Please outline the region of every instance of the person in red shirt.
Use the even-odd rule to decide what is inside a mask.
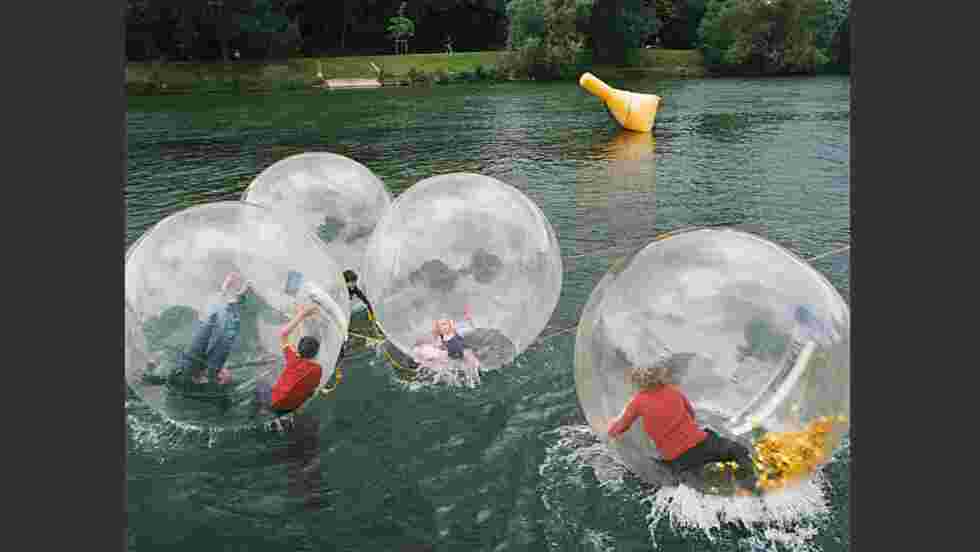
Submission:
[[[317,305],[300,306],[297,313],[280,331],[280,344],[284,353],[285,367],[275,384],[270,387],[267,382],[258,382],[257,387],[257,401],[260,408],[267,408],[276,413],[286,413],[299,407],[314,393],[320,382],[322,374],[322,367],[311,359],[315,358],[319,350],[320,343],[315,337],[305,336],[300,339],[295,350],[288,341],[289,336],[302,321],[318,312]]]
[[[608,431],[609,438],[617,438],[627,431],[639,417],[643,417],[643,428],[661,454],[664,462],[680,472],[698,469],[712,462],[736,461],[745,474],[738,479],[738,495],[752,494],[756,485],[754,466],[747,448],[736,442],[718,435],[710,429],[702,429],[696,422],[695,411],[685,394],[669,380],[674,359],[670,358],[656,365],[635,367],[629,373],[629,378],[639,389],[627,405],[622,415],[610,423]]]

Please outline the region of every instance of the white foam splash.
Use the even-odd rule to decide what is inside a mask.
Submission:
[[[439,387],[476,389],[482,382],[482,376],[498,369],[479,369],[471,370],[464,366],[462,362],[455,361],[444,364],[436,364],[432,367],[418,368],[417,377],[410,380],[405,380],[393,372],[392,377],[404,390],[413,392]],[[379,346],[376,346],[377,354],[379,359],[384,359],[384,355]]]
[[[557,435],[557,441],[547,448],[546,460],[538,469],[542,475],[559,466],[580,468],[568,471],[566,480],[584,488],[585,483],[581,475],[583,466],[591,469],[602,487],[626,499],[638,498],[651,509],[646,518],[653,550],[658,549],[657,532],[663,533],[665,526],[675,533],[684,536],[701,535],[714,543],[727,525],[738,525],[750,531],[752,536],[742,543],[769,550],[775,546],[795,552],[817,552],[813,540],[831,512],[823,489],[826,483],[823,473],[818,471],[811,479],[786,489],[767,493],[761,497],[720,496],[705,494],[685,485],[663,487],[635,496],[623,496],[619,491],[623,490],[629,470],[612,450],[596,439],[588,425],[561,427],[544,435]],[[601,549],[613,538],[604,534],[595,549]],[[591,540],[593,531],[587,530],[586,540]],[[838,450],[834,457],[835,462],[843,450]],[[839,449],[847,449],[847,440]]]
[[[124,404],[131,441],[137,452],[158,454],[176,451],[186,447],[198,447],[201,443],[208,448],[214,448],[219,443],[259,432],[274,432],[282,434],[290,430],[294,422],[294,415],[290,413],[264,422],[230,428],[204,427],[167,418],[150,409],[140,401],[126,400]],[[164,454],[159,456],[161,464],[168,457]]]
[[[730,523],[740,525],[752,531],[754,535],[763,537],[769,544],[778,543],[798,552],[803,552],[811,548],[810,541],[818,532],[817,526],[830,511],[821,488],[824,479],[819,472],[814,478],[787,489],[766,494],[761,497],[730,497],[704,494],[685,485],[660,488],[642,500],[652,508],[647,517],[651,539],[654,549],[658,548],[656,537],[662,521],[666,521],[673,531],[682,535],[700,533],[713,543],[724,525]]]
[[[611,552],[615,550],[614,538],[609,534],[605,532],[597,531],[593,529],[586,529],[583,538],[583,544],[587,546],[591,545],[591,549],[601,552]]]
[[[563,426],[547,433],[557,433],[559,439],[547,449],[546,454],[547,459],[539,468],[539,474],[543,476],[548,469],[557,462],[568,465],[587,465],[591,467],[601,487],[617,490],[621,489],[629,470],[625,464],[605,446],[596,440],[589,426]],[[580,487],[586,485],[580,476],[576,476],[576,481]],[[559,453],[564,449],[569,451],[564,457]]]

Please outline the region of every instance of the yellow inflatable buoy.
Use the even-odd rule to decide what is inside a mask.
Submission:
[[[653,128],[657,112],[662,98],[656,95],[636,93],[620,90],[611,87],[590,73],[583,73],[578,84],[603,101],[611,114],[623,128],[637,132],[650,132]]]

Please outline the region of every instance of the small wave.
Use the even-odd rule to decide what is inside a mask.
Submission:
[[[614,539],[609,533],[599,531],[592,529],[586,529],[583,538],[583,545],[585,545],[591,549],[600,552],[611,552],[615,550],[615,543]]]
[[[727,497],[704,494],[685,485],[660,488],[642,500],[651,507],[647,519],[654,550],[658,548],[657,534],[668,528],[676,534],[689,537],[699,534],[714,544],[727,524],[738,525],[750,531],[756,540],[762,539],[770,546],[779,543],[797,552],[808,552],[813,549],[810,539],[817,534],[829,509],[822,490],[823,476],[819,473],[813,478],[792,488],[758,497]]]
[[[830,516],[830,507],[824,492],[827,482],[823,472],[818,472],[809,480],[792,487],[758,497],[741,497],[708,495],[685,485],[660,487],[651,490],[628,484],[634,480],[626,466],[613,451],[597,440],[588,425],[574,425],[545,432],[542,436],[554,439],[538,469],[543,479],[562,478],[541,495],[544,506],[566,529],[573,528],[598,550],[605,550],[614,537],[603,533],[597,542],[593,537],[600,534],[568,519],[571,512],[566,511],[555,491],[560,485],[586,489],[588,484],[583,474],[590,472],[595,476],[606,500],[637,500],[650,509],[646,517],[652,550],[657,550],[663,537],[669,534],[700,540],[704,539],[716,546],[719,540],[732,541],[739,547],[771,549],[775,546],[795,552],[812,552],[818,549],[813,540]],[[846,454],[849,441],[845,441],[831,461],[838,461]],[[747,530],[749,537],[741,538]]]
[[[275,433],[284,434],[292,430],[295,424],[295,414],[289,414],[245,426],[233,428],[203,427],[166,418],[153,410],[140,400],[126,400],[124,404],[127,418],[131,450],[135,452],[157,454],[161,463],[166,460],[168,454],[185,449],[202,447],[213,448],[221,442],[231,441],[260,434]]]

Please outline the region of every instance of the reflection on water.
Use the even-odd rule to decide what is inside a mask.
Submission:
[[[317,508],[322,505],[321,494],[322,469],[321,462],[321,440],[320,436],[321,426],[320,419],[311,413],[305,412],[293,417],[293,425],[292,430],[288,435],[288,443],[284,450],[284,459],[287,464],[289,494],[302,501],[306,508]]]
[[[643,133],[621,130],[615,136],[606,146],[601,148],[605,159],[617,161],[624,161],[629,160],[634,161],[653,160],[656,146],[656,137],[651,133]]]
[[[580,264],[598,278],[617,260],[640,248],[655,234],[657,166],[656,159],[656,139],[652,133],[639,133],[619,129],[612,137],[594,144],[587,162],[579,163],[575,192],[575,247],[569,259],[571,272],[580,272]],[[593,278],[592,285],[599,280]]]
[[[536,84],[519,83],[264,96],[130,97],[128,123],[127,246],[155,222],[192,204],[239,198],[250,180],[273,162],[304,151],[329,151],[354,158],[376,172],[394,196],[423,178],[446,172],[479,172],[516,186],[539,205],[557,232],[565,268],[561,300],[546,333],[573,325],[595,284],[615,260],[647,244],[656,234],[681,227],[722,223],[744,225],[808,258],[849,243],[849,91],[846,77],[610,82],[613,86],[652,92],[666,99],[652,135],[621,131],[595,99],[572,83]],[[127,464],[129,536],[133,551],[158,548],[296,550],[304,549],[399,550],[433,543],[439,549],[493,550],[594,549],[650,549],[643,490],[629,477],[611,488],[572,466],[549,472],[549,431],[583,424],[572,377],[573,332],[531,346],[511,367],[484,379],[479,389],[404,392],[384,361],[370,354],[349,361],[343,385],[315,408],[296,436],[268,432],[215,439],[208,435],[180,439],[134,398],[127,404],[131,440]],[[848,457],[829,467],[827,520],[804,540],[834,552],[848,549]],[[654,531],[661,550],[738,549],[745,538],[773,547],[768,529],[707,525],[715,542],[691,539],[663,522]],[[844,253],[814,262],[847,299],[850,258]]]

